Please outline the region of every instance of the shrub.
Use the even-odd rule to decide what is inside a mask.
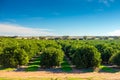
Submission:
[[[26,53],[23,49],[19,49],[19,48],[15,46],[10,46],[12,47],[8,47],[4,48],[3,52],[0,56],[0,62],[3,67],[17,67],[19,65],[23,65],[28,63],[28,57]]]
[[[120,66],[120,52],[117,52],[119,53],[115,53],[110,59],[110,62],[116,65]]]
[[[109,60],[112,55],[113,53],[114,55],[114,51],[112,47],[108,47],[106,48],[105,48],[103,53],[101,53],[102,62],[105,63],[109,63]]]
[[[98,44],[96,47],[99,51],[101,53],[102,63],[106,63],[105,64],[109,62],[109,60],[113,53],[114,55],[115,51],[114,49],[113,51],[113,48],[108,46],[104,44]]]
[[[19,48],[14,51],[15,56],[14,54],[15,57],[14,57],[18,63],[16,64],[19,65],[26,65],[28,62],[29,61],[28,56],[24,49],[19,49]]]
[[[99,66],[101,61],[100,54],[95,47],[91,46],[83,46],[79,48],[78,48],[73,57],[73,61],[72,59],[73,63],[74,64],[75,64],[77,68],[89,68],[98,67]]]
[[[41,63],[41,67],[46,68],[50,68],[56,66],[60,66],[60,65],[63,60],[64,54],[62,50],[50,47],[48,48],[44,51],[43,52],[41,55],[41,59],[40,57],[41,60],[40,65]]]

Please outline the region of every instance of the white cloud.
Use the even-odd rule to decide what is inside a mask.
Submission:
[[[114,30],[116,31],[109,32],[108,35],[111,36],[120,36],[120,30]]]
[[[41,36],[54,35],[51,31],[52,30],[47,29],[33,28],[24,27],[19,25],[9,24],[0,24],[0,36]]]

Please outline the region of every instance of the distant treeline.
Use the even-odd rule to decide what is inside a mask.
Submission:
[[[31,39],[44,40],[113,40],[120,39],[120,36],[0,36],[2,38],[10,38],[23,39]]]

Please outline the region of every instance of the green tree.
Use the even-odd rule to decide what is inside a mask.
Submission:
[[[101,55],[102,61],[103,63],[107,63],[108,65],[110,57],[115,53],[115,52],[112,47],[108,47],[106,48],[105,48],[103,53]]]
[[[86,46],[83,46],[79,48],[78,49],[75,53],[73,57],[73,64],[75,64],[77,68],[87,68],[98,67],[99,66],[101,61],[100,54],[96,48],[92,46],[84,45]]]
[[[110,62],[116,65],[120,66],[120,52],[117,52],[119,53],[115,53],[110,59]]]
[[[60,66],[60,65],[63,60],[64,54],[62,50],[51,47],[48,48],[44,50],[46,51],[43,51],[42,55],[41,53],[41,62],[40,63],[43,68],[48,68],[56,66]]]
[[[2,66],[7,67],[17,67],[19,65],[23,65],[27,64],[29,60],[28,57],[28,56],[24,50],[19,48],[16,46],[10,46],[12,47],[8,47],[4,48],[3,52],[4,53],[0,54],[0,62]]]
[[[96,47],[99,51],[101,53],[102,63],[107,64],[108,64],[109,60],[113,53],[114,55],[115,51],[114,49],[113,51],[113,48],[105,44],[100,44],[96,45]]]
[[[18,63],[17,62],[14,57],[14,50],[17,48],[15,46],[11,47],[13,46],[4,48],[3,52],[0,56],[0,62],[2,66],[7,67],[16,67]]]
[[[17,48],[17,50],[16,48],[14,52],[15,56],[14,57],[17,62],[16,66],[17,65],[26,65],[28,62],[29,61],[28,56],[24,49]]]

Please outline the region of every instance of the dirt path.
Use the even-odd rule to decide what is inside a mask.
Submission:
[[[0,71],[0,77],[15,78],[20,78],[18,77],[22,78],[23,76],[23,78],[27,77],[25,78],[30,77],[41,77],[45,78],[43,77],[50,78],[48,77],[52,78],[56,77],[55,78],[57,77],[58,78],[64,77],[62,78],[66,77],[70,77],[83,78],[93,78],[91,77],[98,78],[100,80],[120,80],[120,72],[116,73],[98,73],[94,72],[90,73],[55,73],[42,71],[34,72],[12,72],[14,71],[8,72],[4,71]]]

